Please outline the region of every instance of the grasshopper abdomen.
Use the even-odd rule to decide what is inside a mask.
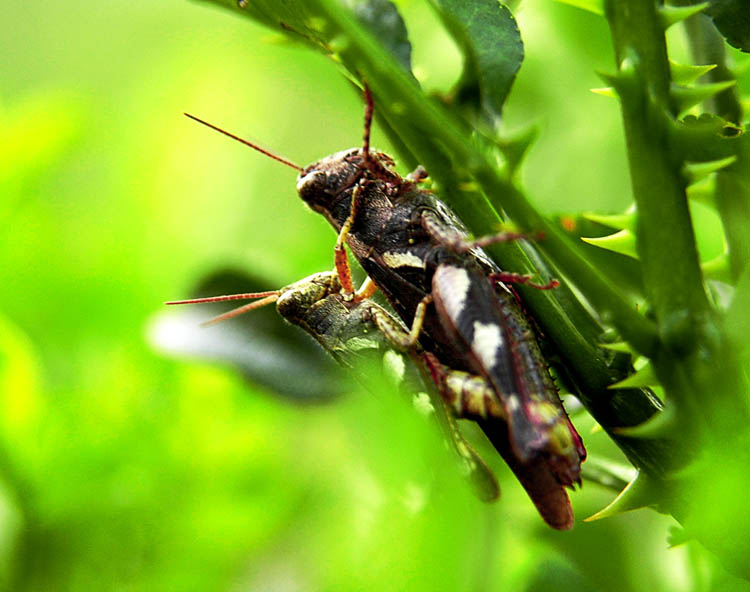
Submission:
[[[518,459],[523,463],[539,457],[546,458],[550,469],[561,484],[568,486],[580,481],[580,463],[585,457],[585,450],[577,433],[570,423],[560,401],[528,322],[518,308],[510,294],[498,293],[484,275],[460,266],[445,264],[438,267],[433,276],[432,293],[439,318],[454,341],[457,352],[467,360],[472,371],[486,378],[497,392],[508,417],[510,442]]]

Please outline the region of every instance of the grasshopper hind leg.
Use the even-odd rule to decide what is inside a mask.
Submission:
[[[477,453],[461,432],[455,416],[443,399],[442,395],[438,395],[436,403],[436,416],[440,427],[465,469],[467,479],[471,485],[474,493],[480,500],[487,503],[496,501],[501,495],[500,487],[496,476],[485,460]]]

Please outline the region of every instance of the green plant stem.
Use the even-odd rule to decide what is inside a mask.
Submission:
[[[717,66],[706,75],[712,82],[721,82],[736,79],[726,64],[726,53],[723,39],[716,29],[711,19],[703,14],[697,14],[684,21],[685,28],[692,56],[695,63],[701,65],[713,65]],[[737,124],[742,124],[742,107],[739,101],[737,87],[733,86],[720,92],[707,101],[710,110],[730,122]]]
[[[736,282],[747,267],[750,260],[750,143],[745,135],[741,140],[737,154],[737,160],[728,169],[717,172],[715,197],[718,210],[723,224],[730,260],[730,269],[732,277]]]
[[[750,144],[744,136],[735,143],[737,160],[730,167],[717,171],[716,180],[715,200],[723,225],[729,254],[732,279],[736,281],[750,260]],[[713,64],[717,66],[707,74],[712,82],[720,82],[736,79],[727,65],[724,42],[709,17],[699,14],[685,20],[685,26],[693,57],[697,64]],[[719,93],[707,101],[709,108],[718,115],[728,121],[739,125],[743,123],[743,113],[736,86]]]
[[[638,252],[643,271],[645,289],[656,317],[663,347],[658,348],[651,361],[669,399],[676,405],[678,417],[674,435],[684,444],[683,449],[693,448],[692,469],[675,478],[671,497],[664,500],[663,506],[684,523],[691,526],[704,544],[713,550],[737,572],[746,574],[747,540],[738,545],[727,542],[738,529],[737,520],[747,527],[744,518],[705,521],[704,516],[713,515],[717,499],[706,483],[737,464],[744,465],[748,460],[746,428],[750,419],[747,388],[737,354],[723,327],[721,318],[711,309],[704,289],[681,170],[684,163],[670,151],[669,135],[677,112],[669,94],[670,79],[665,40],[655,0],[607,0],[605,7],[612,34],[618,70],[613,82],[620,98],[634,195],[638,211],[636,234]],[[729,509],[743,507],[747,478],[733,471],[734,486],[726,488],[720,496]]]
[[[669,149],[669,135],[675,112],[669,93],[670,79],[664,35],[654,0],[633,0],[629,2],[606,2],[606,14],[610,23],[619,71],[614,80],[621,100],[633,191],[638,211],[636,232],[637,248],[643,271],[645,288],[656,317],[664,347],[651,357],[657,374],[668,393],[681,403],[680,410],[690,430],[711,429],[730,423],[737,427],[748,418],[747,402],[736,389],[739,371],[727,346],[719,320],[709,305],[704,288],[681,169],[683,163],[673,157]],[[722,366],[725,372],[719,377],[706,366],[706,359],[712,359],[715,367]],[[739,414],[731,417],[722,410],[734,407]],[[705,393],[716,392],[708,405]],[[720,398],[729,408],[717,403]]]
[[[664,35],[653,0],[632,0],[628,2],[608,1],[606,11],[611,29],[619,71],[617,91],[620,95],[634,197],[637,205],[637,248],[643,271],[646,291],[654,308],[662,338],[667,344],[695,343],[697,329],[710,311],[702,283],[702,279],[680,164],[673,162],[669,152],[668,119],[676,113],[669,93],[670,76]]]

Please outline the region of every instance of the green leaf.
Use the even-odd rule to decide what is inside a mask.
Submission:
[[[431,0],[452,35],[464,54],[464,70],[455,92],[455,99],[458,104],[468,108],[493,127],[501,114],[503,105],[509,93],[524,56],[524,50],[517,24],[509,9],[495,0]]]
[[[750,52],[750,11],[746,0],[713,0],[705,13],[712,17],[716,27],[730,45],[744,52]]]
[[[278,394],[296,400],[316,401],[340,395],[346,390],[338,365],[311,339],[300,330],[282,321],[274,306],[268,306],[231,320],[209,327],[204,327],[200,324],[237,306],[215,303],[191,305],[163,311],[155,320],[149,333],[152,346],[159,351],[176,357],[200,360],[228,365],[236,369],[252,383],[263,385]],[[192,298],[255,291],[264,291],[278,288],[245,273],[228,270],[218,272],[204,279],[192,293]]]
[[[556,0],[557,2],[570,5],[575,7],[580,8],[601,16],[604,15],[603,0]]]
[[[736,143],[743,135],[743,130],[720,117],[707,113],[703,113],[698,117],[689,114],[684,119],[675,121],[669,133],[670,151],[674,156],[684,161],[700,162],[711,161],[727,157],[736,154],[738,147]]]

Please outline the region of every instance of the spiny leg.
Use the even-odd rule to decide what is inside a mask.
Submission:
[[[432,212],[426,211],[421,214],[420,221],[425,230],[435,242],[457,253],[465,253],[475,248],[479,248],[498,243],[529,238],[528,235],[511,232],[501,232],[474,239],[468,239],[465,234],[447,225],[437,216]]]
[[[493,389],[483,377],[466,372],[447,368],[431,352],[422,352],[421,355],[424,366],[431,376],[445,402],[452,410],[456,417],[474,419],[485,419],[492,416],[507,422],[507,414],[503,405],[499,400]]]
[[[363,180],[362,180],[353,188],[349,215],[340,229],[334,249],[335,253],[335,266],[344,294],[350,299],[355,291],[352,278],[351,269],[345,248],[346,239],[354,223],[358,208],[358,198],[359,194],[363,189]]]
[[[373,309],[373,320],[381,331],[395,348],[401,351],[408,351],[413,349],[418,343],[418,339],[421,332],[426,314],[427,307],[432,301],[432,295],[426,295],[417,306],[411,328],[407,332],[388,315]]]
[[[434,379],[437,375],[427,368],[435,385],[435,390],[430,392],[437,420],[445,436],[452,445],[453,449],[467,470],[467,476],[476,494],[482,501],[489,502],[496,500],[500,495],[500,487],[494,474],[482,457],[478,454],[466,440],[460,431],[456,421],[455,401],[463,402],[472,391],[464,387],[465,381],[458,378],[458,374],[483,383],[485,390],[484,395],[494,397],[490,388],[484,380],[478,376],[474,377],[463,372],[445,370],[435,357],[415,349],[418,329],[424,316],[424,309],[431,299],[430,295],[421,301],[411,330],[407,332],[400,323],[380,308],[374,305],[370,307],[370,317],[389,342],[397,349],[411,351],[414,358],[419,362],[423,361],[422,356],[430,356],[436,366],[440,366],[442,374],[450,378],[446,379]],[[485,401],[480,397],[466,400],[467,407],[474,409],[476,403]],[[492,409],[500,413],[505,411],[496,402]],[[453,389],[450,394],[446,394],[446,389]]]
[[[462,233],[448,226],[433,213],[427,211],[422,213],[421,218],[422,225],[433,240],[457,253],[463,253],[475,248],[481,248],[496,243],[531,238],[524,234],[509,232],[502,232],[470,240]],[[547,290],[559,287],[559,280],[553,279],[544,285],[531,281],[534,276],[510,272],[497,272],[489,275],[490,281],[497,282],[524,284],[542,290]],[[533,238],[541,238],[541,234]]]
[[[353,301],[356,302],[360,302],[369,298],[378,290],[378,287],[368,275],[360,287],[355,293]]]
[[[471,484],[477,497],[484,502],[491,502],[497,500],[500,496],[500,487],[496,477],[492,470],[483,458],[479,455],[465,438],[458,426],[454,412],[447,404],[442,393],[438,392],[436,396],[432,396],[433,404],[437,421],[447,440],[452,444],[452,448],[467,471],[466,477]]]

